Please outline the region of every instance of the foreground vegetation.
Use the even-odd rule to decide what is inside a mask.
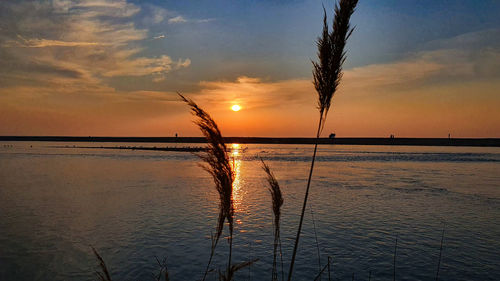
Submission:
[[[272,200],[273,223],[274,227],[273,260],[270,277],[273,281],[286,279],[289,281],[293,279],[294,267],[298,247],[313,174],[318,144],[335,93],[341,81],[343,64],[346,58],[345,45],[353,30],[349,22],[357,4],[358,0],[340,0],[334,9],[334,17],[331,29],[329,28],[326,11],[324,11],[322,35],[317,39],[318,61],[313,63],[313,83],[318,94],[318,107],[319,116],[315,143],[304,196],[297,233],[294,241],[294,245],[287,276],[284,272],[280,233],[281,208],[284,202],[280,186],[270,167],[262,159],[262,167],[266,175]],[[200,107],[191,99],[179,94],[181,100],[188,105],[195,119],[194,123],[199,127],[208,144],[207,149],[197,154],[204,163],[200,166],[212,176],[219,199],[218,217],[214,235],[212,235],[210,251],[206,267],[201,280],[206,280],[208,273],[213,272],[212,261],[225,226],[227,225],[229,235],[227,239],[228,246],[227,263],[224,271],[219,270],[217,273],[220,280],[226,281],[233,280],[236,272],[258,261],[257,259],[236,263],[232,260],[233,252],[234,221],[233,190],[234,172],[227,151],[223,136],[217,124],[207,112]],[[96,272],[101,281],[111,281],[111,277],[104,261],[97,251],[92,249],[99,263],[100,270]],[[323,265],[319,260],[320,255],[318,246],[318,259],[320,267],[316,276],[310,276],[314,280],[318,280],[325,273],[331,281],[331,258]],[[155,276],[156,280],[169,280],[166,262],[157,260],[160,272]],[[397,237],[394,252],[394,281],[396,275]],[[439,273],[439,263],[435,279],[437,280]]]

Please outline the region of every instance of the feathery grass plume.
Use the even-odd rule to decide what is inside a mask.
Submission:
[[[96,273],[98,276],[100,281],[112,281],[109,272],[103,259],[98,253],[95,248],[91,246],[93,252],[95,256],[99,262],[99,266],[102,272],[98,271],[96,271]]]
[[[340,0],[339,4],[335,5],[335,15],[331,34],[329,31],[326,12],[324,8],[323,28],[322,35],[317,41],[318,53],[317,53],[319,62],[313,62],[313,83],[318,94],[318,107],[320,114],[320,122],[323,128],[330,106],[333,96],[339,84],[342,77],[342,67],[347,55],[344,50],[347,40],[353,32],[349,22],[351,16],[357,4],[358,0]]]
[[[183,96],[182,94],[178,93],[181,98],[191,109],[191,113],[197,118],[194,122],[199,128],[207,140],[208,148],[205,153],[197,155],[207,164],[200,166],[205,170],[212,175],[220,200],[219,205],[219,213],[215,235],[207,268],[204,274],[203,281],[205,279],[217,245],[221,235],[226,219],[229,227],[229,250],[227,270],[231,270],[232,241],[233,235],[233,224],[234,210],[232,194],[232,187],[234,179],[234,174],[230,164],[229,157],[227,153],[227,148],[220,131],[216,123],[207,112],[202,109],[192,100]]]
[[[274,281],[278,280],[277,264],[278,246],[281,253],[280,226],[281,207],[284,201],[282,195],[279,184],[277,180],[269,167],[261,157],[262,168],[267,175],[267,180],[269,184],[269,190],[271,194],[272,198],[272,206],[274,217],[274,240],[273,259],[272,276],[272,280]],[[283,262],[280,254],[281,259],[282,279],[284,278],[283,267]]]
[[[318,108],[320,115],[316,136],[316,140],[305,194],[297,233],[291,259],[288,277],[288,281],[292,280],[293,269],[306,207],[313,172],[319,137],[324,126],[333,96],[339,84],[342,77],[342,67],[347,55],[344,50],[347,40],[352,33],[352,29],[349,22],[357,4],[359,0],[341,0],[335,5],[334,12],[335,13],[331,33],[328,28],[326,11],[324,9],[323,28],[322,34],[317,42],[319,62],[313,62],[313,82],[318,95]]]

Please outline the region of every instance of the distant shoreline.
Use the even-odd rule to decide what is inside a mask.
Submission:
[[[319,144],[354,145],[386,145],[409,146],[466,146],[489,147],[500,147],[500,138],[350,138],[337,137],[333,138],[319,138]],[[88,137],[66,136],[0,136],[0,141],[30,141],[53,142],[118,142],[141,143],[204,143],[207,141],[202,137]],[[229,143],[254,144],[315,144],[316,138],[283,138],[261,137],[226,137],[224,142]]]

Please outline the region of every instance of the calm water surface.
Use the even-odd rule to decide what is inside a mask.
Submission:
[[[98,249],[106,261],[115,280],[152,280],[152,275],[157,269],[155,257],[166,258],[172,280],[199,280],[208,259],[211,233],[216,223],[218,198],[210,177],[198,166],[199,160],[191,154],[183,152],[139,151],[67,148],[59,147],[78,145],[114,146],[135,144],[93,144],[34,142],[0,142],[0,280],[95,280],[96,261],[91,252],[91,245]],[[372,280],[392,280],[394,244],[398,235],[396,272],[397,280],[435,280],[442,229],[445,224],[445,235],[439,280],[500,280],[500,148],[408,147],[374,146],[320,146],[309,202],[295,269],[296,280],[312,280],[319,268],[312,216],[314,216],[322,264],[332,256],[334,280],[351,280],[353,272],[356,280],[367,280],[371,270]],[[259,161],[260,156],[269,163],[281,184],[285,199],[282,221],[282,237],[285,272],[288,268],[313,146],[303,145],[241,145],[231,152],[237,172],[234,192],[236,224],[233,255],[236,262],[259,258],[256,264],[239,272],[236,280],[268,280],[271,272],[273,231],[270,197]],[[227,245],[222,239],[213,265],[224,269]]]

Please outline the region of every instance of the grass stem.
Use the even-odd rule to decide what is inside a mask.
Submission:
[[[315,239],[317,251],[318,263],[318,272],[322,271],[321,270],[321,257],[320,250],[317,233],[316,229],[316,225],[313,210],[312,205],[310,205],[310,209],[313,226],[313,228]],[[321,281],[321,275],[319,280]]]
[[[441,259],[442,255],[443,243],[444,237],[445,227],[443,224],[442,236],[441,238],[440,249],[438,263],[436,275],[436,281],[438,281],[439,272],[440,268]]]
[[[318,62],[313,62],[313,83],[318,94],[318,108],[320,113],[313,155],[310,169],[298,228],[288,274],[288,281],[291,281],[304,217],[305,210],[307,203],[317,150],[319,138],[325,122],[334,95],[342,77],[342,67],[347,55],[344,50],[347,40],[352,33],[352,29],[349,22],[357,4],[359,0],[341,0],[334,6],[334,18],[331,33],[327,21],[326,11],[324,8],[323,27],[321,37],[317,39],[318,57]]]
[[[396,235],[395,248],[394,247],[393,262],[393,281],[397,280],[396,279],[396,261],[397,251],[398,235]]]
[[[312,177],[315,161],[317,150],[318,145],[318,141],[320,134],[322,126],[322,117],[319,120],[317,132],[316,137],[316,142],[314,148],[309,174],[306,190],[303,203],[298,229],[296,237],[290,266],[288,276],[288,281],[291,281],[295,259],[299,242],[301,230],[302,228],[305,210],[306,209],[309,192]]]

